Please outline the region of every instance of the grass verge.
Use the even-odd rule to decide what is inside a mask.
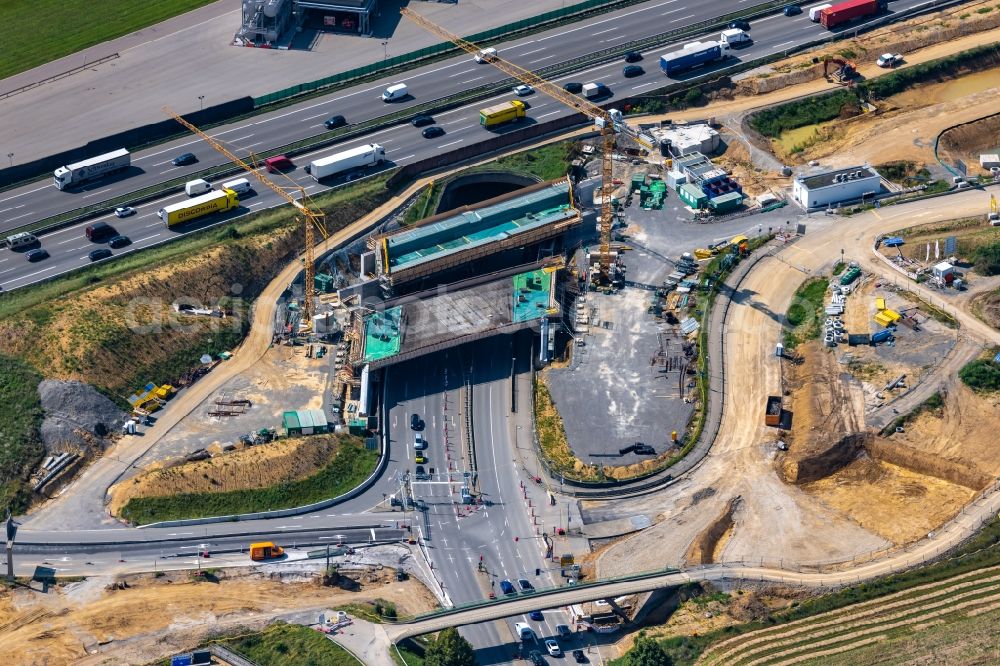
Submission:
[[[366,450],[357,439],[344,437],[341,448],[329,464],[318,473],[302,479],[263,488],[214,493],[205,492],[132,499],[122,508],[122,517],[137,525],[161,521],[248,513],[301,506],[338,496],[357,486],[369,476],[376,467],[378,452]]]
[[[108,40],[113,39],[210,3],[213,0],[124,0],[97,2],[90,0],[8,0],[0,5],[0,23],[5,27],[4,48],[0,57],[0,79],[8,77]]]
[[[858,585],[847,587],[832,593],[812,598],[793,605],[787,610],[769,615],[764,621],[735,625],[701,634],[673,637],[659,641],[677,666],[686,666],[695,663],[708,646],[721,640],[760,629],[806,618],[929,583],[937,582],[965,573],[1000,563],[1000,518],[995,518],[978,534],[956,550],[950,557],[938,562]],[[628,666],[628,654],[610,664],[617,666]]]
[[[786,349],[792,350],[800,343],[818,337],[821,331],[822,313],[824,305],[824,298],[828,284],[828,279],[821,277],[815,277],[804,282],[796,291],[786,315],[786,320],[789,327],[784,331],[784,345]]]
[[[423,637],[419,637],[414,639],[406,639],[398,644],[395,650],[390,650],[390,653],[397,666],[424,666],[425,662],[425,656],[427,645]]]
[[[372,602],[366,602],[352,603],[337,608],[350,614],[372,623],[381,624],[387,619],[393,621],[397,619],[397,610],[395,605],[391,602],[381,599],[376,599]]]
[[[219,642],[224,646],[242,655],[259,666],[286,666],[290,664],[299,664],[311,666],[356,666],[361,662],[349,652],[320,633],[308,627],[277,622],[262,632],[251,634]]]
[[[0,356],[0,429],[0,514],[6,507],[17,513],[27,506],[30,491],[26,479],[28,473],[44,454],[39,431],[42,419],[42,410],[37,390],[41,378],[31,366],[19,359],[7,356]]]
[[[544,181],[564,177],[567,173],[571,162],[575,156],[576,150],[574,141],[561,141],[502,157],[490,166],[493,171],[497,167],[507,170],[518,171],[536,176]]]

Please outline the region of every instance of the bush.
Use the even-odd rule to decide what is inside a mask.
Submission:
[[[31,468],[41,459],[43,452],[39,431],[42,418],[42,410],[37,390],[41,378],[32,366],[14,357],[0,356],[0,515],[8,508],[16,512],[24,509],[28,505],[30,490],[25,480]]]
[[[973,255],[973,259],[975,270],[981,274],[989,276],[1000,274],[1000,242],[996,242],[991,244],[978,247]]]
[[[764,136],[776,138],[785,131],[838,118],[845,106],[858,106],[858,100],[854,94],[844,89],[830,94],[811,97],[761,111],[751,116],[751,125]]]
[[[964,383],[977,392],[991,392],[1000,391],[1000,364],[993,360],[979,359],[969,363],[960,370],[959,376]]]

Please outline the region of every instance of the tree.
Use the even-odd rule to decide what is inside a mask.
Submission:
[[[672,666],[673,660],[666,652],[658,642],[650,638],[644,637],[640,637],[635,643],[632,649],[628,654],[628,662],[629,666]]]
[[[435,640],[427,648],[424,662],[426,666],[479,666],[472,646],[468,641],[461,637],[456,628],[449,628],[442,631]]]

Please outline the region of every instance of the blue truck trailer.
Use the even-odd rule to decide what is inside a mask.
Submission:
[[[664,73],[668,76],[712,62],[725,58],[722,46],[717,42],[711,41],[709,42],[694,42],[686,44],[680,49],[665,54],[660,57],[660,65]]]

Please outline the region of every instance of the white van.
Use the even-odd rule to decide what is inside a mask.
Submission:
[[[818,5],[809,9],[808,15],[810,20],[814,22],[820,22],[820,12],[832,6],[830,3]]]
[[[34,244],[38,241],[37,237],[29,232],[22,232],[6,237],[6,244],[12,249],[18,248]]]
[[[492,47],[488,47],[490,48],[483,49],[478,52],[475,57],[475,61],[480,64],[494,60],[497,56],[497,50]]]
[[[404,83],[400,83],[388,87],[382,94],[382,98],[384,102],[389,102],[401,99],[407,96],[408,92],[407,85]]]
[[[528,624],[517,622],[519,623],[515,623],[515,632],[520,640],[525,641],[534,639],[534,631]]]
[[[198,196],[212,190],[212,185],[203,179],[194,179],[196,180],[188,181],[185,185],[185,192],[190,197]]]
[[[224,182],[221,187],[225,190],[231,190],[239,194],[241,194],[250,191],[252,188],[251,184],[247,178],[240,178],[232,181]]]
[[[751,44],[752,40],[749,34],[742,30],[733,28],[722,31],[720,35],[720,42],[724,48],[739,48],[742,46],[747,46]]]

